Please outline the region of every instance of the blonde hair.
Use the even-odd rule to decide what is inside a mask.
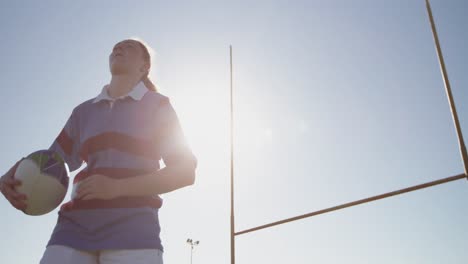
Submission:
[[[154,54],[154,50],[144,41],[139,38],[133,37],[129,39],[135,41],[139,44],[143,52],[143,59],[149,64],[149,68],[147,73],[143,75],[141,80],[148,89],[152,91],[158,92],[158,88],[150,78],[151,60],[151,55]]]

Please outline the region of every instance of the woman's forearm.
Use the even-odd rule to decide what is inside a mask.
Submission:
[[[117,180],[118,182],[119,196],[142,196],[167,193],[186,186],[193,185],[195,178],[195,167],[191,164],[181,164],[179,165],[166,167],[155,172],[134,177]]]

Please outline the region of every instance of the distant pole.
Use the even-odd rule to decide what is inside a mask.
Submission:
[[[232,49],[232,45],[230,45],[230,121],[231,135],[230,139],[231,149],[231,162],[230,166],[231,182],[231,203],[230,226],[230,231],[231,253],[231,264],[235,264],[235,236],[234,213],[234,149],[233,151],[234,146],[233,139],[234,141],[233,116],[233,66]]]
[[[465,174],[468,180],[468,155],[467,151],[460,126],[455,104],[452,93],[444,60],[437,33],[432,13],[430,5],[429,0],[426,0],[426,7],[430,22],[434,40],[439,62],[442,75],[445,86],[448,99],[453,119],[455,126],[459,144],[460,151],[464,167]]]
[[[189,238],[188,240],[187,238],[187,242],[191,247],[190,262],[190,264],[192,264],[193,256],[193,252],[194,246],[200,245],[198,244],[201,242],[197,241],[193,241],[193,240]]]

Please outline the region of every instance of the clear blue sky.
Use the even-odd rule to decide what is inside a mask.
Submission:
[[[36,150],[47,148],[57,135],[74,106],[97,95],[110,78],[107,59],[113,45],[123,39],[136,36],[146,40],[156,51],[152,76],[160,86],[161,93],[170,97],[179,115],[188,140],[199,159],[197,185],[165,195],[165,205],[161,211],[162,237],[166,250],[164,263],[189,263],[190,251],[185,241],[189,237],[202,242],[194,251],[194,263],[229,263],[229,44],[234,48],[236,159],[236,231],[361,198],[461,173],[463,169],[423,0],[291,1],[176,1],[4,1],[0,4],[1,100],[0,171],[4,172],[18,159]],[[383,263],[466,263],[468,234],[468,184],[465,180],[447,184],[236,237],[237,263]],[[468,2],[461,0],[431,0],[432,6],[463,130],[468,134],[468,30]],[[57,211],[38,217],[27,216],[11,208],[5,199],[0,199],[1,222],[0,257],[2,263],[38,263],[57,218]]]

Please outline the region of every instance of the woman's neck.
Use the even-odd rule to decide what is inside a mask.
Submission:
[[[126,94],[130,92],[140,80],[137,78],[133,76],[125,75],[112,75],[112,77],[109,85],[107,90],[108,94],[111,98],[116,98]]]

